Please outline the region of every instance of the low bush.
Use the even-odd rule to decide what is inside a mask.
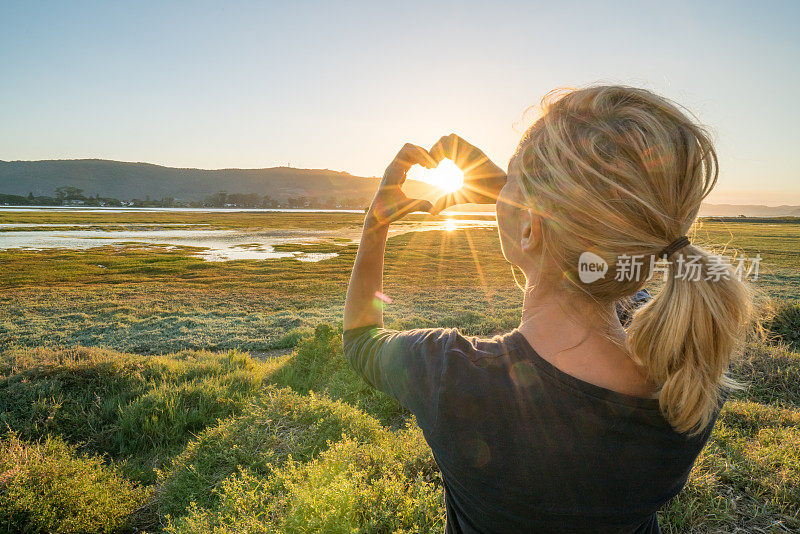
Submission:
[[[419,430],[410,428],[403,431],[387,431],[368,444],[347,438],[333,445],[312,461],[302,462],[292,458],[266,476],[256,474],[250,470],[242,470],[221,483],[219,505],[213,510],[193,505],[185,518],[170,523],[165,531],[172,533],[219,532],[347,533],[352,532],[387,533],[442,532],[444,527],[444,506],[440,475]]]
[[[324,392],[330,397],[355,406],[393,427],[400,427],[411,414],[390,397],[368,385],[352,368],[343,355],[342,346],[342,328],[324,324],[316,327],[312,336],[307,336],[299,342],[293,355],[288,359],[272,374],[270,381],[278,385],[289,387],[301,393],[307,393],[311,391]]]
[[[757,341],[750,341],[745,346],[742,356],[734,359],[733,376],[746,385],[746,390],[735,393],[734,398],[768,404],[787,407],[800,408],[800,353],[791,351],[785,346],[776,346]]]
[[[761,532],[793,532],[800,528],[800,411],[746,401],[730,400],[725,404],[710,439],[693,468],[689,482],[682,492],[660,512],[663,532],[730,532],[742,529]]]
[[[205,431],[195,440],[158,475],[158,492],[155,508],[159,516],[169,515],[176,517],[184,514],[191,501],[202,507],[213,507],[218,497],[216,493],[219,484],[241,468],[245,468],[256,475],[264,476],[290,458],[300,462],[308,461],[335,442],[347,437],[359,443],[365,443],[375,439],[385,431],[375,419],[352,407],[319,395],[302,395],[285,388],[271,387],[262,392],[261,396],[248,405],[243,415],[230,418]]]
[[[125,479],[114,469],[105,465],[99,456],[83,456],[58,437],[47,438],[38,443],[28,443],[19,439],[17,435],[10,433],[0,440],[0,530],[7,532],[100,533],[117,531],[125,526],[129,516],[142,505],[147,496],[147,490]]]
[[[234,351],[215,353],[200,351],[186,351],[173,355],[156,357],[126,354],[104,349],[14,349],[0,356],[0,424],[17,432],[23,439],[35,439],[47,435],[56,435],[88,452],[99,453],[119,461],[126,460],[127,474],[141,481],[153,481],[154,459],[175,456],[192,436],[219,419],[241,411],[247,400],[258,395],[264,378],[273,368]]]
[[[795,350],[800,350],[800,303],[785,301],[780,301],[773,306],[769,313],[764,325],[767,330],[775,341],[785,343],[789,345]]]

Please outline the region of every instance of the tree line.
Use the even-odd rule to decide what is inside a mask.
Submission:
[[[370,199],[365,197],[330,196],[325,197],[300,196],[284,198],[274,198],[269,195],[260,195],[256,193],[229,193],[222,191],[206,196],[203,200],[197,201],[180,200],[170,196],[166,196],[159,199],[152,199],[147,194],[144,199],[136,198],[126,201],[110,197],[101,197],[97,194],[86,196],[84,190],[76,187],[64,186],[56,189],[54,196],[36,196],[32,192],[25,196],[20,195],[0,194],[0,205],[19,206],[58,206],[121,207],[125,206],[136,207],[190,207],[296,209],[363,209],[369,205]]]

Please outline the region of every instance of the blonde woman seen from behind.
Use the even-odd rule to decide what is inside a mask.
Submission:
[[[414,413],[443,475],[448,532],[659,532],[656,511],[681,490],[730,390],[739,386],[726,374],[749,317],[751,299],[747,286],[718,258],[694,244],[686,237],[702,203],[717,181],[717,158],[708,134],[674,103],[646,90],[619,86],[598,86],[549,96],[542,117],[524,134],[505,174],[476,148],[454,134],[441,139],[430,151],[407,144],[389,166],[368,215],[348,290],[344,320],[345,355],[369,383],[392,396]],[[521,324],[511,332],[488,339],[465,336],[455,329],[390,330],[383,328],[382,311],[372,303],[382,284],[383,255],[390,222],[414,210],[437,212],[459,202],[484,202],[495,199],[503,256],[526,276]],[[465,170],[465,188],[433,205],[405,197],[400,188],[409,167],[416,163],[430,167],[447,156]],[[630,325],[622,327],[617,311],[620,301],[642,292],[658,258],[667,278],[656,296],[630,312]],[[591,276],[581,270],[589,261],[598,268]],[[637,269],[631,258],[643,258]]]

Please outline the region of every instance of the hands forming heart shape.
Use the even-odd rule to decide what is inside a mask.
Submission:
[[[368,221],[381,225],[388,224],[414,211],[425,211],[435,215],[453,205],[467,203],[494,204],[500,191],[507,181],[506,173],[496,165],[480,150],[455,134],[451,134],[438,140],[429,151],[412,144],[405,144],[387,168],[367,216]],[[410,168],[416,164],[428,169],[436,168],[443,159],[449,159],[464,173],[463,186],[439,198],[433,203],[425,200],[408,197],[401,189]]]
[[[414,164],[407,173],[405,182],[402,189],[408,196],[433,201],[444,195],[457,191],[463,187],[464,179],[464,172],[450,159],[442,159],[435,168],[430,169]]]

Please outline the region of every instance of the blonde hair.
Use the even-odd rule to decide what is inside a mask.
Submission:
[[[523,135],[514,162],[520,168],[526,207],[542,215],[543,248],[565,274],[562,278],[566,290],[581,292],[596,304],[606,305],[633,294],[645,285],[654,261],[668,244],[688,233],[697,215],[700,205],[718,180],[718,160],[709,134],[672,102],[645,89],[620,86],[597,86],[544,97],[544,115]],[[735,276],[732,267],[718,261],[718,257],[696,245],[687,245],[672,254],[665,285],[652,300],[634,312],[626,337],[626,348],[635,361],[646,368],[649,379],[660,386],[659,402],[662,413],[676,431],[697,434],[707,427],[718,405],[721,388],[737,389],[742,386],[728,375],[730,359],[741,341],[752,310],[749,287]],[[610,275],[590,283],[581,282],[578,271],[580,255],[588,250],[607,261]],[[626,256],[644,258],[641,276],[616,277],[617,263]],[[696,255],[699,268],[691,277],[677,277],[677,264]]]

